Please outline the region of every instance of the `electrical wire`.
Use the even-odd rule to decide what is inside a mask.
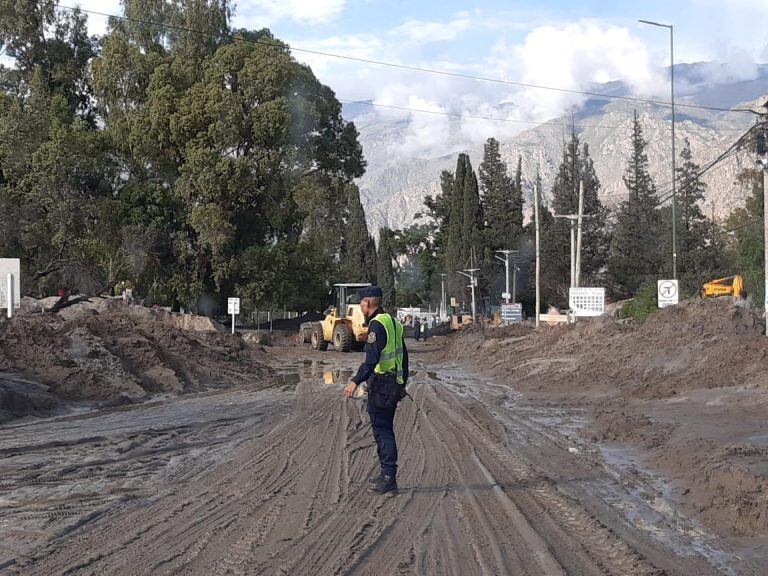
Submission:
[[[282,43],[243,38],[235,34],[216,33],[197,30],[183,26],[157,22],[147,20],[116,15],[98,11],[58,4],[57,8],[85,13],[148,26],[153,26],[220,39],[224,39],[268,46],[283,49],[288,48],[292,51],[321,56],[423,73],[526,88],[589,96],[601,99],[627,101],[654,105],[671,108],[671,102],[636,97],[615,95],[550,86],[506,80],[496,78],[480,76],[416,66],[400,64],[378,60],[351,56],[293,46],[288,46]],[[675,107],[705,110],[726,113],[744,113],[755,114],[754,110],[733,108],[729,109],[716,107],[682,103],[676,103]]]

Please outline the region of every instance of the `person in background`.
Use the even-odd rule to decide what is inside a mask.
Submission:
[[[414,337],[416,341],[419,341],[421,334],[421,323],[418,317],[417,316],[414,320],[414,325],[413,323],[414,331]]]

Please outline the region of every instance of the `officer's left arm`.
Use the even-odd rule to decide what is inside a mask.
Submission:
[[[403,372],[404,385],[407,385],[409,374],[409,357],[408,352],[405,341],[404,337],[402,342],[403,348],[403,362],[402,366]]]
[[[386,330],[380,322],[371,322],[370,325],[368,339],[365,346],[365,359],[359,368],[355,376],[351,380],[358,385],[367,380],[372,375],[377,364],[379,363],[382,352],[387,342],[387,337]]]

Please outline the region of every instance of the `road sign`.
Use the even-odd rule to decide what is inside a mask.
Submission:
[[[669,306],[677,305],[679,300],[679,287],[678,280],[658,280],[658,307],[663,308]]]
[[[13,308],[19,309],[20,305],[21,290],[20,289],[20,260],[11,258],[0,258],[0,308],[8,309],[9,284],[11,287],[11,293]],[[8,276],[11,275],[10,282]]]
[[[604,314],[605,310],[605,288],[599,287],[573,287],[569,289],[569,308],[573,311],[573,315],[577,317],[595,317]]]
[[[236,315],[240,314],[240,298],[228,298],[228,314]]]
[[[521,323],[523,320],[523,313],[521,304],[501,304],[501,316],[502,320],[506,323]]]
[[[511,299],[511,293],[507,292],[503,292],[501,296],[503,300],[504,299],[507,300]]]

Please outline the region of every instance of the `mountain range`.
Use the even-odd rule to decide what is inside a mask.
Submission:
[[[537,170],[541,173],[544,197],[548,197],[566,140],[574,129],[589,146],[602,187],[601,196],[605,204],[613,208],[627,195],[622,179],[631,150],[630,136],[633,112],[638,111],[648,145],[647,151],[651,173],[661,197],[671,190],[671,109],[667,106],[635,100],[629,88],[618,81],[592,87],[587,91],[630,99],[588,98],[579,106],[543,124],[526,128],[509,137],[497,137],[510,172],[514,171],[519,155],[522,159],[529,208],[532,186]],[[441,170],[454,170],[458,152],[468,153],[476,170],[482,158],[483,139],[471,140],[461,125],[463,119],[454,117],[447,120],[449,128],[445,137],[410,153],[412,116],[389,114],[367,102],[344,105],[344,117],[356,123],[368,165],[367,172],[358,182],[370,227],[375,234],[381,226],[396,229],[407,227],[422,210],[424,197],[439,193],[439,177]],[[684,105],[726,109],[763,106],[768,100],[768,64],[758,65],[742,79],[733,78],[734,73],[724,64],[699,63],[675,65],[676,87],[680,94],[676,111],[676,142],[678,155],[686,138],[690,143],[694,161],[704,167],[730,147],[755,121],[755,115],[689,107]],[[741,169],[754,163],[754,158],[745,150],[716,165],[703,177],[708,187],[704,207],[709,214],[721,219],[743,201],[743,192],[735,183],[735,177]],[[516,108],[513,101],[497,105],[494,117],[512,117]]]

